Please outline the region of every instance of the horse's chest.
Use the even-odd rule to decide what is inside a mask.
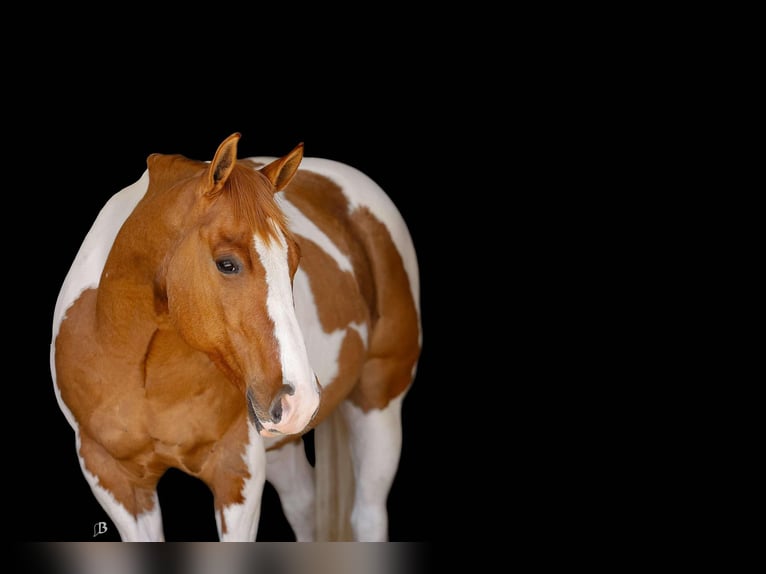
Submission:
[[[225,377],[205,355],[186,346],[174,332],[157,332],[146,358],[145,398],[148,415],[147,425],[153,437],[158,441],[190,448],[195,444],[212,442],[221,438],[237,419],[245,416],[245,403],[242,391],[229,381]]]
[[[125,458],[162,449],[164,445],[173,445],[173,455],[181,456],[203,444],[214,442],[222,436],[238,417],[245,417],[245,406],[241,392],[230,383],[205,355],[183,344],[175,334],[157,332],[144,353],[127,353],[121,341],[101,337],[95,326],[96,290],[86,290],[67,311],[55,342],[57,383],[63,401],[81,431],[100,444],[115,457]]]

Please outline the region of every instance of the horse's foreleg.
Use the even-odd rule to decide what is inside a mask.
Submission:
[[[294,532],[297,542],[316,540],[315,523],[315,494],[314,471],[306,456],[303,440],[299,439],[272,451],[267,451],[267,466],[266,479],[273,485],[279,496],[283,511]]]
[[[212,470],[209,476],[201,476],[213,493],[215,501],[215,516],[220,542],[255,542],[261,510],[261,504],[265,479],[266,456],[263,441],[253,425],[247,422],[246,440],[244,431],[238,438],[231,436],[225,437],[221,442],[228,445],[221,448],[215,461],[210,461]],[[244,457],[242,446],[244,440]]]
[[[100,444],[78,433],[77,437],[79,458],[82,471],[94,495],[106,512],[118,530],[122,541],[127,542],[156,542],[164,540],[164,536],[161,512],[156,489],[156,480],[139,479],[128,472],[124,465],[115,460]]]

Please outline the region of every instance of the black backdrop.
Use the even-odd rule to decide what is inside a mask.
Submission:
[[[449,201],[454,192],[435,173],[435,147],[450,146],[434,124],[434,111],[414,93],[409,93],[406,108],[392,108],[380,93],[376,97],[339,89],[330,97],[325,90],[260,97],[256,91],[240,88],[190,104],[183,91],[154,86],[151,93],[117,84],[107,89],[92,83],[71,102],[49,97],[44,105],[19,112],[16,157],[12,210],[16,225],[12,234],[10,285],[19,300],[13,312],[20,315],[28,335],[12,341],[11,356],[25,357],[14,380],[18,381],[15,413],[25,424],[12,424],[15,472],[7,472],[6,480],[13,484],[17,538],[30,541],[93,541],[94,524],[106,520],[110,530],[94,540],[117,540],[117,533],[91,493],[77,463],[73,433],[56,403],[49,371],[49,349],[53,309],[60,285],[89,227],[107,198],[141,176],[149,153],[179,153],[195,159],[210,160],[220,142],[231,133],[240,131],[239,157],[286,154],[299,142],[305,143],[305,155],[335,159],[361,169],[381,185],[399,207],[411,231],[419,256],[424,335],[424,347],[417,378],[403,406],[404,443],[400,467],[389,498],[391,541],[428,541],[452,526],[447,518],[458,510],[460,493],[444,484],[463,481],[464,455],[452,445],[450,420],[461,410],[444,408],[453,398],[460,356],[449,349],[456,336],[444,320],[464,313],[450,295],[454,279],[436,279],[456,247],[445,231],[451,229]],[[167,540],[216,540],[212,498],[203,484],[172,471],[159,483]],[[290,540],[292,536],[273,492],[267,484],[257,540]],[[444,154],[453,169],[461,158]],[[34,277],[34,291],[26,288],[30,277]]]

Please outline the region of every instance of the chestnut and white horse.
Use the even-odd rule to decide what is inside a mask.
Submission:
[[[304,157],[301,143],[284,157],[237,159],[238,132],[222,141],[211,161],[196,161],[180,155],[150,154],[144,175],[107,201],[87,234],[61,287],[54,311],[50,361],[56,399],[74,432],[80,467],[94,495],[115,524],[123,541],[164,541],[162,518],[156,486],[171,466],[202,480],[212,491],[220,541],[254,541],[257,536],[264,480],[273,484],[297,540],[344,540],[379,541],[388,539],[387,497],[398,467],[402,442],[401,407],[415,374],[422,342],[417,258],[407,226],[390,198],[367,176],[350,166],[326,159]],[[307,460],[301,436],[314,428],[316,465]]]

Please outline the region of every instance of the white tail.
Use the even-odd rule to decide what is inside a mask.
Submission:
[[[347,425],[341,413],[337,409],[315,428],[314,434],[316,492],[316,538],[317,542],[336,541],[354,541],[350,518],[353,505],[355,486]]]

